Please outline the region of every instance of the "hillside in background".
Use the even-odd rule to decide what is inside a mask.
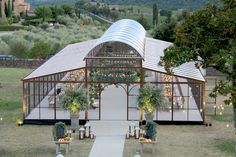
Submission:
[[[211,3],[218,3],[218,0],[94,0],[92,1],[98,2],[102,2],[102,1],[110,4],[129,5],[138,5],[151,6],[155,3],[157,4],[158,8],[178,9],[184,8],[187,9],[194,9],[201,8],[210,2]],[[78,1],[79,0],[26,0],[26,2],[28,2],[33,6],[44,5],[53,4],[57,4],[74,3]],[[87,1],[89,2],[91,0],[84,0],[82,1]]]

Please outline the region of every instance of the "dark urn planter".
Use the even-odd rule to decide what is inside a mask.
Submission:
[[[78,125],[79,127],[79,113],[77,114],[72,114],[71,112],[71,118],[70,116],[71,120],[71,128],[73,131],[77,131],[79,129]]]
[[[152,114],[145,114],[146,122],[147,123],[148,122],[152,122],[154,117],[154,115]]]

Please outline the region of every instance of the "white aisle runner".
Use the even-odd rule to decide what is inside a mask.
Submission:
[[[90,153],[89,157],[122,157],[123,153],[124,146],[125,140],[125,136],[127,132],[129,127],[130,121],[90,121],[92,129],[92,131],[96,134],[96,138]]]

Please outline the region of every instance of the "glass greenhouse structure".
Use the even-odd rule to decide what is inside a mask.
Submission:
[[[108,30],[98,39],[68,45],[54,56],[23,79],[23,110],[25,123],[51,123],[57,121],[70,121],[70,112],[62,108],[59,97],[68,89],[77,89],[82,88],[86,91],[89,102],[89,111],[80,111],[80,120],[132,120],[141,121],[145,120],[144,111],[138,108],[137,99],[139,88],[148,83],[153,86],[157,86],[162,89],[165,98],[163,106],[159,109],[155,111],[154,120],[158,122],[175,123],[204,123],[205,80],[200,70],[196,68],[194,62],[186,63],[173,69],[173,75],[168,75],[163,67],[158,65],[160,58],[163,54],[164,49],[170,46],[172,43],[167,42],[147,37],[145,29],[138,23],[132,20],[125,19],[112,24]]]

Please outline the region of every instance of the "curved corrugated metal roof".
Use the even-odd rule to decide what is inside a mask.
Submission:
[[[120,20],[111,25],[109,28],[103,35],[96,43],[93,47],[92,50],[98,46],[99,45],[108,42],[112,42],[112,41],[124,43],[130,46],[136,50],[140,55],[142,57],[144,57],[145,41],[146,32],[142,25],[137,22],[133,20],[127,19],[123,19],[121,20]]]

